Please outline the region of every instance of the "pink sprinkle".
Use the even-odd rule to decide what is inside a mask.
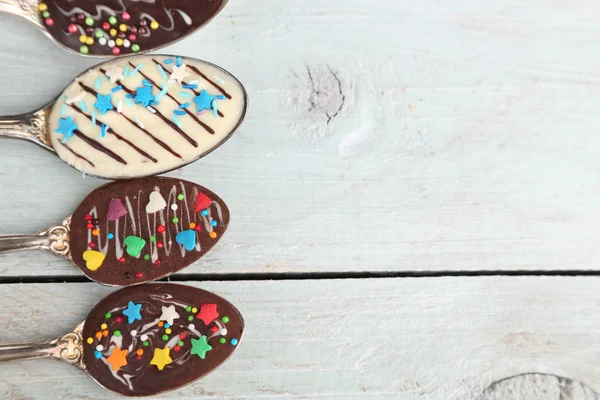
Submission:
[[[130,14],[127,12],[123,12],[122,14],[122,18],[126,21],[128,21],[130,18]]]
[[[120,48],[118,47],[113,47],[112,51],[114,55],[119,55],[120,53]]]
[[[73,24],[70,24],[68,27],[69,32],[71,33],[75,33],[79,30],[78,29],[77,25]]]
[[[47,26],[53,26],[54,22],[55,21],[51,18],[47,18],[46,20],[45,18],[45,22]]]

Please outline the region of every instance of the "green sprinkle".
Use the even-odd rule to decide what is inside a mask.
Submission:
[[[151,242],[155,242],[156,241],[156,237],[155,236],[151,236],[150,239]]]
[[[187,312],[191,312],[192,308],[191,306],[187,306],[186,309]]]
[[[144,341],[143,344],[144,347],[146,347],[150,344],[149,343],[148,341]]]
[[[120,337],[121,336],[121,332],[118,330],[116,330],[115,329],[114,334],[116,337]]]
[[[179,194],[177,198],[181,201],[184,200],[184,196],[183,194]]]
[[[110,319],[112,315],[110,312],[108,312],[105,314],[105,318],[107,319]]]
[[[85,21],[86,25],[91,26],[94,24],[94,19],[90,17],[86,17],[88,18],[85,18]]]
[[[138,52],[140,50],[140,46],[137,44],[133,44],[131,47],[131,48],[134,52]]]
[[[87,46],[84,45],[80,47],[80,52],[83,54],[88,54],[89,50]]]
[[[98,38],[100,38],[104,36],[104,32],[103,31],[98,29],[98,30],[95,31],[95,36]]]
[[[166,334],[163,334],[162,336],[162,340],[167,341],[169,338],[170,337]]]
[[[225,344],[226,343],[226,339],[225,338],[221,338],[220,341],[221,344]]]
[[[115,16],[111,16],[110,18],[109,16],[108,22],[112,25],[116,24],[117,22],[117,18]]]
[[[222,318],[222,322],[226,324],[227,323],[229,322],[229,317],[225,316]]]
[[[46,18],[50,17],[50,13],[48,11],[44,11],[42,14],[43,17]]]
[[[150,258],[150,256],[151,255],[148,254],[144,255],[144,259],[147,260],[151,259]]]
[[[191,315],[189,316],[188,317],[188,321],[193,321],[194,317]]]
[[[172,220],[173,223],[178,223],[179,221],[178,217],[174,217]]]
[[[184,342],[180,340],[179,342],[178,340],[178,344],[180,347],[184,345]]]

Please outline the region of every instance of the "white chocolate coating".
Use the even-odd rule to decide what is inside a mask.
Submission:
[[[52,144],[60,158],[84,173],[105,178],[130,178],[154,175],[174,169],[194,161],[212,151],[230,137],[245,116],[247,105],[246,93],[242,85],[234,76],[214,65],[203,61],[182,57],[155,55],[122,58],[96,66],[78,77],[61,95],[51,111],[49,125]],[[153,105],[146,107],[136,102],[138,88],[149,88],[156,101]],[[98,94],[104,96],[109,95],[113,109],[102,114],[102,107],[96,107]],[[200,103],[208,106],[200,111],[194,98],[214,100]],[[64,134],[65,128],[61,129],[61,119],[64,125],[71,125],[73,133]],[[142,64],[136,73],[131,73]],[[187,88],[183,85],[198,85]]]

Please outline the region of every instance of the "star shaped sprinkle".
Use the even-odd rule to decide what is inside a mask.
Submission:
[[[136,304],[131,301],[129,301],[128,306],[122,313],[128,317],[128,323],[130,324],[137,320],[142,320],[141,315],[140,313],[142,305],[140,304]]]
[[[119,80],[120,80],[124,79],[123,70],[123,68],[114,65],[106,71],[106,76],[108,76],[110,80],[111,83],[115,83]]]
[[[173,71],[170,76],[170,79],[176,80],[180,85],[182,82],[189,74],[186,70],[186,64],[182,64],[181,66],[175,66],[173,67]]]
[[[207,342],[207,338],[204,334],[200,339],[191,339],[192,348],[191,350],[191,354],[195,354],[199,356],[201,359],[205,359],[206,353],[211,350],[212,350],[212,348]]]
[[[219,314],[217,311],[217,305],[215,304],[204,304],[201,306],[201,310],[197,317],[203,321],[205,325],[209,325],[212,321],[218,318]]]
[[[76,125],[71,117],[65,118],[59,118],[59,127],[54,131],[63,135],[62,143],[64,143],[73,136],[73,132],[77,129],[77,125]]]
[[[150,363],[151,365],[155,365],[159,370],[163,370],[166,364],[167,365],[173,362],[170,356],[170,348],[166,348],[162,349],[154,348],[154,355]]]
[[[173,321],[179,318],[181,316],[176,312],[174,304],[168,307],[162,306],[161,311],[162,309],[162,313],[160,317],[160,320],[167,321],[169,325],[173,325]]]
[[[215,96],[209,94],[206,90],[202,90],[202,91],[198,96],[194,97],[194,101],[197,105],[198,112],[205,110],[209,110],[212,109],[213,100],[215,100]]]
[[[109,110],[113,110],[115,108],[114,107],[111,102],[112,96],[111,94],[104,95],[98,94],[97,95],[97,102],[93,105],[101,112],[99,113],[104,114]]]
[[[78,87],[77,87],[66,97],[68,98],[64,101],[69,105],[81,101],[85,97],[86,93],[85,91]]]
[[[154,96],[152,94],[151,90],[152,88],[148,86],[142,86],[138,88],[137,87],[137,92],[135,97],[134,99],[135,103],[141,104],[145,107],[149,106],[151,102],[155,100]]]
[[[115,347],[112,353],[106,360],[110,365],[113,371],[117,371],[123,366],[127,365],[127,361],[126,357],[129,350],[124,349],[122,351],[119,347]]]

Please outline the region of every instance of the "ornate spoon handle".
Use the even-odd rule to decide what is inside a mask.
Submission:
[[[24,18],[30,22],[41,28],[45,31],[42,26],[38,16],[37,10],[38,2],[37,0],[0,0],[0,12],[4,12],[13,14]]]
[[[0,254],[25,250],[38,249],[49,250],[56,254],[68,257],[70,247],[69,243],[70,231],[70,216],[60,225],[55,226],[43,232],[32,234],[0,235]]]
[[[46,149],[50,151],[55,152],[52,146],[49,135],[47,123],[47,111],[49,108],[44,109],[30,114],[26,114],[15,116],[0,117],[0,138],[4,137],[22,139],[34,142]],[[8,0],[0,0],[0,11],[2,11],[2,2]]]

